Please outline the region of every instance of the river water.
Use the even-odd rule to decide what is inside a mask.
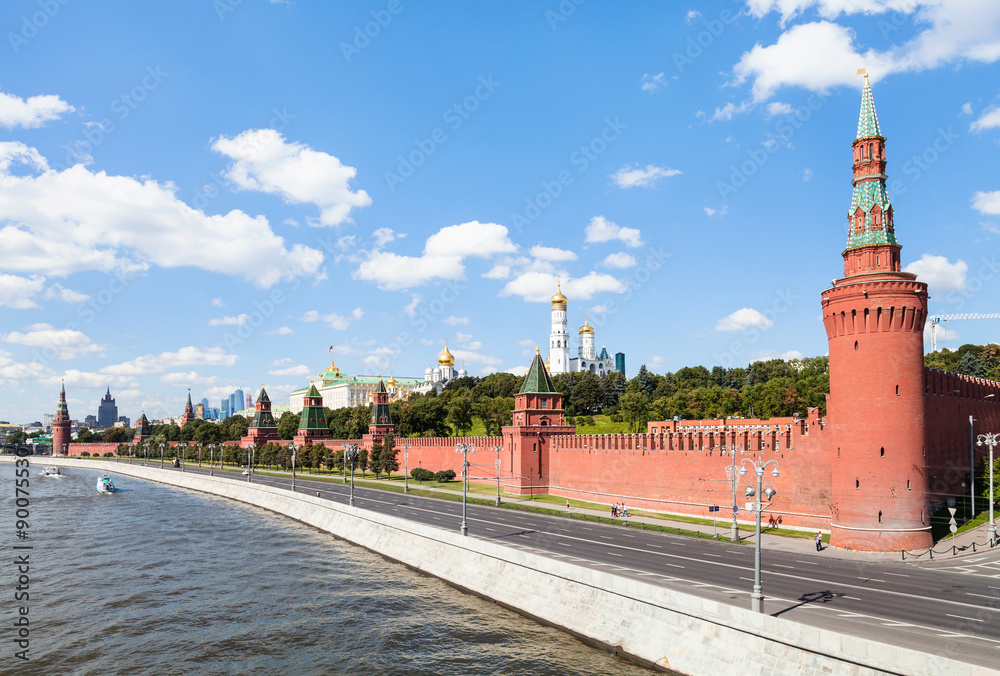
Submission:
[[[1,591],[0,674],[454,674],[608,674],[647,675],[652,672],[537,623],[308,526],[252,506],[126,477],[114,478],[121,492],[105,496],[93,490],[98,472],[68,468],[62,478],[38,476],[41,466],[31,466],[29,539],[15,539],[14,467],[0,464],[5,550]],[[15,658],[13,622],[20,604],[14,601],[13,545],[30,544],[30,662]]]

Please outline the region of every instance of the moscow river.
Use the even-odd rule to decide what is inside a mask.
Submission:
[[[16,573],[11,553],[4,557],[2,607],[4,622],[0,674],[455,674],[642,674],[654,673],[545,626],[298,522],[251,506],[127,477],[114,477],[120,493],[101,495],[94,488],[98,472],[67,468],[61,478],[39,476],[44,458],[31,458],[29,537],[15,539],[14,466],[1,464],[6,550],[28,543],[30,549],[30,663],[16,658],[14,621],[21,603],[14,601]]]

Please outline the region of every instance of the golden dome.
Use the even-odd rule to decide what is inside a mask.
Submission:
[[[341,375],[338,367],[336,367],[334,361],[332,360],[330,365],[325,372],[332,374],[332,377],[341,377]]]
[[[397,385],[397,381],[394,378],[394,376],[391,376],[390,379],[387,384],[389,386],[393,386],[393,387]]]
[[[585,323],[579,330],[578,334],[594,334],[595,332],[593,327],[589,325],[589,316],[585,318]]]
[[[559,283],[558,288],[556,294],[552,296],[551,300],[551,304],[555,306],[559,305],[566,306],[567,302],[566,296],[561,293],[561,283]]]
[[[444,350],[439,354],[438,359],[438,365],[454,365],[455,359],[451,352],[448,349],[446,341]]]

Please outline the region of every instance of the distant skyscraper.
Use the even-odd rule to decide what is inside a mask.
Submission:
[[[101,428],[112,428],[118,419],[118,413],[115,401],[110,394],[109,387],[107,393],[101,401],[99,406],[97,418],[97,426]]]
[[[251,394],[247,393],[245,397],[246,408],[248,409],[250,408],[254,408],[254,402],[252,398]]]
[[[130,419],[126,416],[119,416],[116,422],[123,423],[125,427],[130,427]]]
[[[220,417],[224,419],[230,417],[230,399],[221,399],[221,404]]]
[[[244,399],[244,393],[242,389],[236,389],[230,396],[230,414],[233,415],[242,410],[245,406]]]
[[[207,414],[210,408],[210,404],[208,399],[204,397],[201,401],[201,402]]]

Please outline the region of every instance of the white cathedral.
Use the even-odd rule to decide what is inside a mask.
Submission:
[[[439,394],[447,383],[458,378],[465,378],[468,374],[464,366],[456,371],[455,366],[455,358],[449,350],[446,340],[444,350],[438,355],[438,367],[432,368],[429,364],[425,372],[423,384],[415,390],[420,393],[428,392],[433,387]]]
[[[551,329],[548,360],[545,365],[551,375],[573,372],[591,372],[600,376],[618,369],[624,376],[624,353],[619,353],[614,359],[603,345],[601,352],[597,354],[595,331],[587,319],[578,332],[579,344],[577,357],[570,358],[570,348],[567,324],[567,297],[561,293],[561,283],[551,301]]]

